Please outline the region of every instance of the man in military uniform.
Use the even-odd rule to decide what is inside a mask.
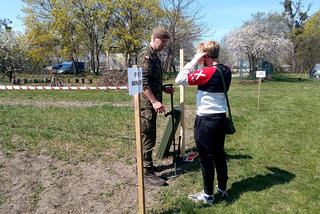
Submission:
[[[144,174],[146,182],[152,185],[160,186],[165,185],[165,181],[159,177],[154,173],[154,169],[152,157],[152,152],[156,142],[156,125],[157,113],[165,113],[165,108],[162,102],[162,69],[161,62],[157,54],[157,53],[164,49],[167,42],[170,37],[168,31],[160,27],[158,27],[153,30],[150,43],[139,52],[138,59],[138,66],[142,68],[143,90],[141,101],[141,120],[142,138]]]

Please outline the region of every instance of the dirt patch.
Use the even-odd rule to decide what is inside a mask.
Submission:
[[[53,159],[44,155],[30,155],[26,152],[18,152],[12,157],[8,157],[0,152],[0,213],[8,214],[19,213],[79,213],[138,213],[137,192],[137,183],[135,170],[135,166],[126,164],[122,162],[104,163],[100,160],[89,163],[85,162],[75,163],[71,163]],[[153,199],[155,195],[161,188],[146,185],[146,207],[148,211],[155,203]]]

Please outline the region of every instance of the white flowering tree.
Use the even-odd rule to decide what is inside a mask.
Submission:
[[[286,61],[292,52],[293,48],[292,42],[287,37],[287,30],[281,26],[282,23],[276,20],[281,18],[280,15],[278,17],[273,14],[266,15],[263,13],[257,13],[253,18],[253,19],[247,22],[241,27],[233,31],[227,36],[226,41],[226,45],[228,50],[230,54],[235,60],[242,59],[247,59],[249,63],[250,69],[250,73],[252,76],[257,69],[258,63],[261,59],[266,60],[274,64],[280,64]]]
[[[21,69],[23,65],[26,60],[26,58],[23,51],[25,48],[23,47],[24,43],[22,41],[21,37],[19,37],[19,35],[3,24],[1,29],[1,25],[0,27],[0,72],[3,76],[7,76],[11,82],[15,71],[20,70],[22,70]]]

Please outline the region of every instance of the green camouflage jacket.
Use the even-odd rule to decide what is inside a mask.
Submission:
[[[139,52],[138,57],[138,67],[142,67],[142,71],[143,89],[150,88],[153,94],[158,101],[162,103],[162,71],[161,62],[158,56],[154,50],[152,49],[150,45],[148,45],[148,46],[144,48]],[[141,101],[141,108],[144,109],[149,108],[153,108],[151,102],[150,103],[142,92]]]

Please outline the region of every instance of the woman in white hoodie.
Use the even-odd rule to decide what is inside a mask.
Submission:
[[[185,65],[176,78],[176,83],[183,85],[195,85],[198,87],[196,101],[197,108],[196,113],[196,117],[194,127],[194,136],[196,145],[199,153],[203,179],[204,189],[202,192],[190,195],[188,197],[194,201],[199,201],[212,204],[214,200],[214,174],[216,170],[218,184],[216,187],[218,191],[223,199],[228,199],[227,189],[228,171],[224,148],[225,134],[225,124],[227,108],[227,104],[224,92],[223,83],[219,69],[224,77],[226,88],[228,91],[231,81],[231,70],[226,66],[222,64],[218,64],[218,60],[220,49],[219,44],[215,41],[208,41],[198,46],[198,52],[190,62]],[[196,71],[196,65],[202,67]]]

